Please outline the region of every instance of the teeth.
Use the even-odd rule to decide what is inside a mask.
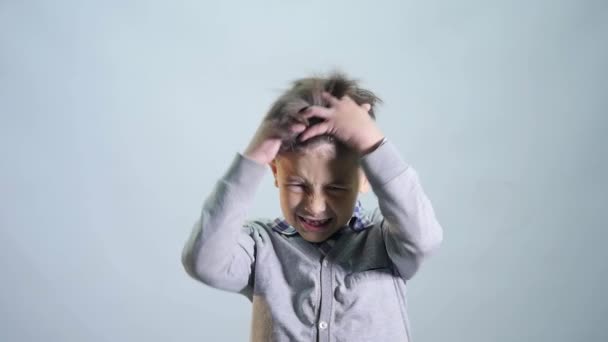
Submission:
[[[309,224],[319,226],[317,225],[322,225],[328,222],[330,219],[317,220],[313,220],[307,219],[303,217],[302,218],[305,222]]]

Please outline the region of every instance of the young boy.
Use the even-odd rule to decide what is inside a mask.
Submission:
[[[411,341],[406,307],[406,282],[415,274],[423,260],[441,244],[443,234],[430,202],[423,190],[414,169],[404,162],[393,144],[386,139],[374,121],[374,106],[378,98],[341,74],[300,80],[277,101],[263,121],[245,152],[237,156],[204,204],[201,216],[184,248],[182,259],[185,268],[191,276],[212,287],[244,294],[253,302],[251,341]],[[278,188],[283,219],[246,221],[246,214],[268,164]],[[358,194],[370,187],[378,197],[379,209],[365,213],[357,200]]]

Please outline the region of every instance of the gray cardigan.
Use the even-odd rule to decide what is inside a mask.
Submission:
[[[298,234],[284,234],[274,229],[275,220],[260,220],[246,221],[246,214],[267,167],[239,155],[205,202],[201,213],[183,250],[182,261],[187,272],[193,277],[210,286],[220,289],[244,294],[253,302],[251,341],[411,341],[407,312],[406,283],[417,271],[421,263],[442,241],[443,231],[436,219],[431,203],[422,189],[416,171],[405,163],[392,143],[388,142],[361,159],[361,164],[379,203],[379,208],[367,214],[371,225],[359,231],[346,229],[329,253],[324,257],[317,247],[301,238]]]

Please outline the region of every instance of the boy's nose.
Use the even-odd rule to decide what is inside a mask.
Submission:
[[[309,213],[313,215],[318,216],[324,213],[326,209],[326,202],[324,197],[320,195],[312,195],[308,197],[308,201],[306,209]]]

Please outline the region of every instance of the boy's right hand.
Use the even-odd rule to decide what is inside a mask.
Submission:
[[[290,135],[296,135],[302,132],[306,129],[306,125],[300,122],[294,121],[288,126],[287,130],[278,126],[275,122],[265,119],[258,128],[254,136],[245,151],[243,155],[248,158],[262,165],[269,164],[276,156],[281,146],[283,140]]]

